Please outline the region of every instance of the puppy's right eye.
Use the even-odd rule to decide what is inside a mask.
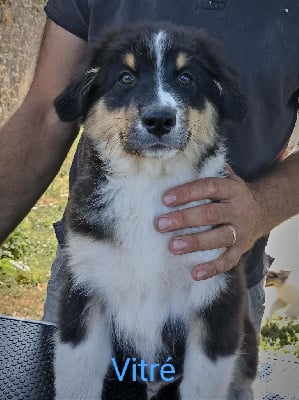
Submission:
[[[191,74],[187,72],[183,72],[178,78],[178,81],[181,86],[188,87],[192,86],[194,81],[192,76]]]
[[[135,82],[135,78],[131,73],[127,72],[124,72],[120,74],[119,79],[119,83],[125,86],[133,85]]]

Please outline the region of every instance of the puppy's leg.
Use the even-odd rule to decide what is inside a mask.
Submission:
[[[180,388],[181,400],[227,400],[229,388],[232,381],[235,364],[241,344],[241,336],[243,331],[244,311],[244,291],[241,280],[242,276],[237,268],[227,274],[229,284],[226,290],[219,294],[218,298],[215,298],[206,309],[200,310],[195,314],[188,334],[184,366],[183,380]]]
[[[254,396],[253,392],[252,385],[256,376],[257,371],[258,359],[258,345],[257,336],[253,325],[247,316],[245,318],[243,339],[242,344],[236,364],[234,374],[234,378],[231,385],[228,400],[253,400]]]
[[[86,313],[85,309],[80,316],[73,316],[74,326],[68,325],[68,329],[63,325],[56,339],[54,366],[55,378],[56,400],[100,400],[102,392],[104,378],[111,360],[112,349],[110,335],[110,330],[106,323],[104,316],[98,306],[96,310],[91,308],[88,311],[88,317],[83,318],[82,314]]]
[[[100,400],[103,386],[103,382],[111,359],[111,343],[104,320],[99,317],[95,322],[94,320],[88,329],[88,333],[86,337],[83,341],[76,345],[69,343],[64,343],[58,338],[56,342],[55,357],[55,378],[56,400]]]
[[[209,349],[208,346],[213,346],[213,342],[208,344],[205,337],[207,333],[205,328],[205,324],[198,319],[193,325],[188,336],[186,350],[184,365],[184,375],[183,380],[180,386],[180,392],[181,400],[226,400],[229,387],[231,381],[236,358],[233,351],[229,351],[224,355],[214,355],[213,349]]]

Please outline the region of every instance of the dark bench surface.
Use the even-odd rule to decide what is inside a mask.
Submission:
[[[4,317],[0,317],[0,400],[50,400],[54,398],[53,391],[53,371],[52,366],[53,352],[52,337],[55,327],[50,325],[28,321],[17,320]]]
[[[55,330],[55,326],[39,322],[14,319],[0,316],[0,400],[54,400],[52,363],[53,357],[53,334]],[[275,355],[261,351],[258,376],[254,386],[256,400],[299,400],[299,361],[296,357],[282,354]],[[112,396],[113,400],[117,399]]]

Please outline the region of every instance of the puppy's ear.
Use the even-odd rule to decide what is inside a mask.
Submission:
[[[224,68],[220,68],[217,72],[214,82],[218,91],[218,97],[217,102],[219,110],[222,116],[226,119],[238,122],[242,121],[246,115],[247,111],[247,102],[246,98],[242,92],[237,82],[237,77],[230,71]]]
[[[89,105],[89,101],[92,84],[96,77],[96,75],[99,70],[95,68],[91,68],[93,69],[86,70],[77,75],[69,84],[65,89],[54,101],[55,109],[60,119],[65,122],[71,122],[76,120],[86,115]]]
[[[217,41],[210,39],[205,31],[201,31],[196,40],[198,61],[214,81],[214,92],[216,95],[215,99],[220,113],[223,118],[239,122],[244,118],[247,112],[247,101],[239,85],[239,79],[237,73],[232,69],[228,63],[221,47]]]
[[[291,272],[291,271],[280,270],[277,275],[279,276],[279,278],[286,280],[289,276]]]

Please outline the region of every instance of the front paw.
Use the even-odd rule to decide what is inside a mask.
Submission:
[[[151,399],[149,400],[182,400],[181,395],[180,397],[179,387],[181,383],[182,379],[183,378],[180,378],[175,381],[161,388],[157,395],[155,396]]]

